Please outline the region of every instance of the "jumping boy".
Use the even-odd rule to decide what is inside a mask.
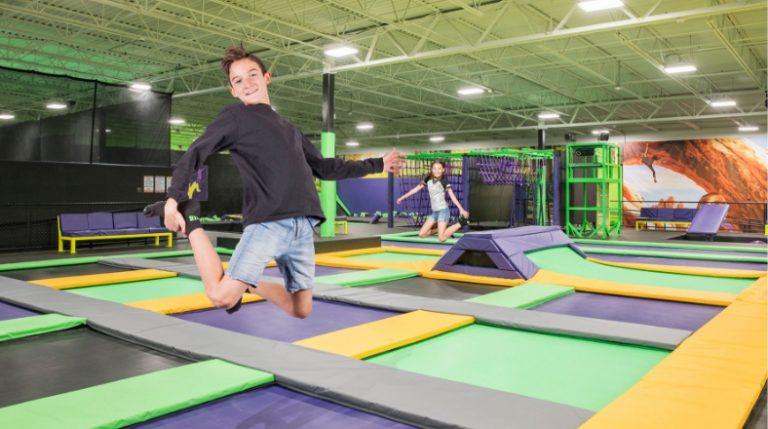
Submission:
[[[267,88],[273,78],[261,60],[241,47],[231,47],[226,52],[221,64],[229,82],[231,94],[243,103],[226,107],[176,164],[167,200],[145,207],[145,214],[163,216],[165,226],[172,231],[180,231],[188,237],[206,293],[213,304],[230,312],[239,310],[243,293],[253,291],[294,317],[305,318],[310,314],[312,307],[312,287],[314,276],[314,256],[313,227],[325,220],[312,176],[327,180],[359,177],[382,171],[397,173],[402,165],[401,155],[393,150],[381,158],[373,158],[360,161],[346,161],[335,158],[323,158],[319,152],[296,127],[272,110]],[[202,228],[198,219],[200,204],[191,200],[179,203],[185,193],[186,181],[194,171],[203,165],[209,155],[228,149],[243,181],[243,234],[224,274],[220,258]],[[285,279],[285,286],[259,282],[265,266],[274,259]]]

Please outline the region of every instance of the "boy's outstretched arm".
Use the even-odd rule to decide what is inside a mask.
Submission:
[[[347,161],[337,158],[323,158],[317,148],[302,135],[302,141],[305,158],[311,168],[314,175],[319,178],[325,180],[338,180],[348,178],[362,177],[369,174],[381,172],[391,172],[397,174],[402,167],[404,161],[401,154],[397,151],[393,150],[381,158],[371,158],[360,161]]]

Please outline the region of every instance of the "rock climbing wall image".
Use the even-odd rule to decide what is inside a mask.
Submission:
[[[761,231],[765,220],[765,208],[768,184],[768,158],[766,137],[732,138],[646,142],[642,141],[627,143],[623,150],[624,184],[624,225],[633,225],[641,207],[662,207],[695,208],[702,202],[732,202],[724,228],[736,231]]]

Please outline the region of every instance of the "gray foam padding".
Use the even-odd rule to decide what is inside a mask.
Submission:
[[[455,301],[395,294],[360,288],[345,288],[332,285],[315,285],[314,297],[322,299],[403,312],[418,310],[422,310],[475,316],[476,322],[531,331],[587,338],[673,350],[685,339],[691,335],[692,331],[597,319],[560,314],[537,312],[469,302]]]
[[[173,271],[183,276],[196,278],[200,278],[199,270],[197,268],[195,264],[179,264],[172,266],[168,266],[161,268],[162,270]]]
[[[170,261],[165,261],[158,259],[127,258],[106,258],[108,259],[103,259],[98,262],[100,264],[115,267],[142,269],[162,269],[177,267],[186,265]]]
[[[469,302],[448,300],[391,293],[364,288],[347,288],[335,285],[315,283],[313,291],[315,298],[402,312],[424,310],[473,316],[480,323],[532,331],[587,338],[673,350],[692,333],[692,331],[669,328],[551,313],[529,311]],[[200,278],[196,268],[188,264],[164,265],[161,269],[178,272],[183,275]],[[131,266],[135,259],[125,259],[120,261],[127,267],[137,267],[144,264],[143,259]],[[285,281],[282,278],[263,276],[262,280],[281,284]]]
[[[529,428],[577,428],[594,414],[590,411],[575,407],[412,373],[276,341],[254,337],[186,321],[114,303],[59,291],[0,276],[0,299],[37,310],[87,318],[90,327],[113,336],[183,357],[195,359],[218,358],[275,374],[278,383],[308,394],[421,427],[460,428],[494,428],[515,426]]]

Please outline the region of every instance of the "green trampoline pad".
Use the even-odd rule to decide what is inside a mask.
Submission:
[[[380,253],[376,253],[352,256],[346,257],[347,259],[362,260],[394,261],[416,262],[419,261],[432,261],[436,262],[440,257],[431,255],[416,254],[393,252],[382,252]]]
[[[723,278],[647,271],[606,265],[590,261],[582,257],[570,248],[563,247],[527,252],[526,256],[540,268],[560,273],[601,280],[661,287],[738,294],[753,283],[755,279],[747,278]]]
[[[68,292],[104,300],[123,303],[169,297],[186,295],[204,292],[203,283],[199,280],[181,277],[171,278],[97,286],[69,289],[65,292]]]
[[[522,395],[597,411],[618,397],[667,356],[669,352],[664,350],[577,338],[508,329],[475,324],[371,358],[367,361],[399,369]]]

